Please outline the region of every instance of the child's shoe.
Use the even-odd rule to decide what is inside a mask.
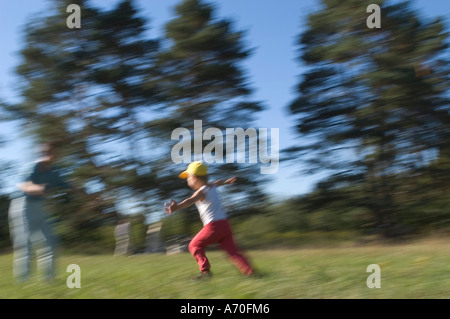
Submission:
[[[207,271],[203,271],[197,276],[192,278],[192,280],[197,281],[197,280],[210,279],[212,277],[212,273],[208,270]]]

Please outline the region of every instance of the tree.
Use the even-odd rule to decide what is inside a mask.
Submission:
[[[159,139],[161,147],[166,147],[157,166],[162,168],[158,177],[160,190],[167,198],[175,194],[186,197],[186,187],[183,181],[176,182],[178,174],[187,167],[187,162],[175,166],[170,157],[171,148],[176,143],[171,140],[171,133],[177,128],[186,128],[193,132],[195,120],[202,120],[203,132],[209,128],[218,128],[222,133],[227,128],[243,127],[248,128],[254,120],[256,112],[263,110],[261,103],[250,100],[251,90],[246,80],[241,64],[250,54],[244,43],[243,32],[234,30],[232,21],[215,17],[213,6],[203,1],[195,0],[186,0],[175,6],[175,17],[166,24],[164,41],[156,63],[158,75],[147,82],[152,86],[156,86],[163,102],[161,105],[160,116],[149,124],[150,129],[154,137]],[[264,203],[264,196],[258,184],[262,179],[256,164],[226,163],[225,159],[226,155],[225,144],[215,146],[223,151],[223,162],[208,165],[215,179],[237,174],[238,183],[229,188],[230,191],[240,195],[232,201],[238,203],[253,198],[256,203],[260,204]],[[203,141],[202,150],[211,141]],[[194,151],[193,138],[191,150]],[[224,134],[220,136],[225,140]]]
[[[77,1],[82,10],[82,27],[71,29],[66,25],[66,10],[71,1],[54,1],[50,15],[30,21],[25,31],[25,47],[20,51],[23,61],[16,69],[22,80],[20,91],[23,101],[7,109],[24,121],[27,132],[38,141],[57,137],[63,142],[61,167],[77,187],[85,189],[86,194],[70,204],[71,210],[78,213],[65,216],[75,229],[79,228],[87,231],[98,226],[105,213],[115,213],[118,203],[124,198],[137,197],[138,203],[144,191],[153,185],[144,157],[151,155],[139,146],[148,136],[145,129],[145,118],[139,115],[149,111],[155,102],[154,93],[151,87],[143,85],[143,78],[151,73],[154,55],[157,49],[157,41],[146,39],[146,20],[140,17],[132,1],[122,0],[110,11],[101,11],[89,5],[88,1]]]
[[[302,139],[302,146],[288,150],[292,154],[299,156],[310,164],[311,171],[326,170],[330,176],[319,187],[330,190],[351,185],[360,185],[362,191],[358,204],[371,212],[378,226],[387,237],[396,223],[397,197],[402,185],[400,175],[418,175],[425,166],[442,155],[444,149],[448,149],[449,118],[448,79],[449,69],[447,35],[441,18],[430,21],[420,17],[411,7],[408,1],[392,4],[387,1],[373,1],[381,6],[381,28],[367,28],[365,8],[358,0],[323,0],[321,9],[308,17],[307,28],[299,37],[300,60],[306,64],[307,70],[297,88],[298,97],[289,106],[289,111],[297,120],[296,132]]]

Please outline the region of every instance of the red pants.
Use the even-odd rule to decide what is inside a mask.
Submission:
[[[217,221],[211,222],[204,226],[202,230],[192,239],[189,245],[189,250],[197,262],[201,271],[207,271],[210,267],[209,261],[205,254],[205,247],[214,243],[219,243],[220,247],[228,253],[230,261],[245,275],[249,275],[253,272],[252,268],[246,259],[239,252],[234,242],[231,229],[228,220],[221,220]]]

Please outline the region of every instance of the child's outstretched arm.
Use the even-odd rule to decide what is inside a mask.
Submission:
[[[188,207],[192,205],[197,201],[201,201],[204,199],[204,195],[202,191],[198,190],[190,197],[186,199],[179,203],[177,203],[172,199],[169,200],[171,201],[170,205],[166,203],[164,204],[164,208],[167,214],[171,215],[170,214],[178,210]]]
[[[236,177],[231,177],[233,178],[230,178],[226,180],[219,180],[212,182],[208,183],[214,185],[216,186],[216,187],[230,184],[234,183],[236,181]]]

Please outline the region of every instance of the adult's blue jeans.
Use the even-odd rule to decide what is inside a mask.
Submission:
[[[44,201],[37,199],[32,199],[22,196],[11,201],[9,212],[10,233],[14,251],[13,273],[16,280],[20,282],[29,279],[31,262],[33,252],[36,252],[37,264],[37,269],[45,279],[50,280],[54,278],[54,248],[55,241],[49,223]]]

